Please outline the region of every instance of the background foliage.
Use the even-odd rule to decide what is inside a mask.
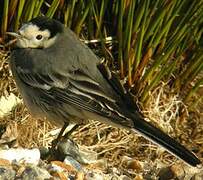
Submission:
[[[181,95],[184,101],[192,108],[202,102],[203,95],[197,96],[196,92],[203,86],[203,0],[142,0],[71,0],[67,1],[63,0],[4,0],[3,4],[0,8],[1,44],[4,45],[6,40],[5,31],[17,31],[22,23],[40,15],[45,15],[59,20],[74,31],[82,39],[88,39],[87,43],[97,49],[101,49],[100,54],[109,60],[112,69],[117,70],[121,79],[133,94],[137,96],[142,104],[146,105],[150,92],[163,82],[167,83],[169,88],[171,89],[170,93],[175,93]]]

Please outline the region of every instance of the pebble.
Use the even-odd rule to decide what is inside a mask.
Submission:
[[[15,148],[11,148],[6,150],[4,149],[0,150],[0,157],[5,160],[8,160],[10,162],[21,162],[34,164],[38,164],[40,159],[40,153],[39,149],[36,148],[32,149]]]
[[[28,165],[22,173],[20,177],[20,179],[25,180],[36,180],[34,179],[41,180],[50,179],[51,177],[51,176],[47,170],[36,166],[34,165],[30,165],[29,167]]]
[[[0,157],[0,180],[13,180],[11,179],[20,180],[43,180],[47,179],[56,180],[119,180],[131,180],[132,178],[126,172],[126,175],[120,170],[114,167],[109,168],[107,159],[101,159],[97,160],[95,155],[93,152],[93,158],[90,156],[92,152],[88,151],[82,154],[80,149],[78,146],[71,148],[71,142],[67,141],[62,144],[60,151],[64,156],[64,160],[51,160],[49,163],[40,159],[39,150],[37,149],[15,149],[13,148],[5,150],[0,150],[6,156]],[[149,163],[140,161],[130,158],[126,158],[124,165],[130,170],[129,172],[134,172],[134,180],[138,180],[149,179],[155,179],[151,176],[161,180],[181,178],[194,180],[198,180],[203,179],[203,169],[194,168],[194,169],[184,164],[174,164],[170,166],[160,166],[156,169],[154,165],[151,165],[151,169],[145,167],[149,167]],[[30,153],[33,152],[33,156],[36,156],[37,161],[29,161],[25,161],[26,157],[30,160]],[[8,158],[8,154],[13,154],[12,158]],[[80,161],[81,159],[85,159],[86,162],[84,164],[84,160]],[[91,157],[89,161],[88,162],[88,157]],[[19,154],[16,152],[21,152]],[[31,158],[35,159],[34,157]]]
[[[6,167],[0,166],[0,179],[3,180],[10,180],[15,178],[16,173],[12,168],[8,167]]]

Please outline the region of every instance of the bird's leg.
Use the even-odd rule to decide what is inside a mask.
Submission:
[[[74,127],[63,136],[63,139],[69,138],[69,137],[72,133],[74,131],[80,126],[79,124],[75,124]]]
[[[69,123],[67,122],[65,122],[56,139],[52,141],[52,148],[55,149],[55,146],[56,148],[58,142],[64,139],[68,139],[69,137],[72,133],[72,132],[76,130],[79,126],[78,124],[74,125],[74,127],[63,136],[63,134],[66,129],[69,125]]]
[[[79,126],[78,124],[74,125],[70,131],[68,131],[63,137],[63,134],[66,129],[69,125],[70,124],[66,122],[63,126],[58,135],[57,138],[52,141],[52,145],[50,149],[49,150],[49,154],[48,158],[49,160],[53,160],[53,158],[56,159],[60,159],[60,158],[64,156],[64,152],[62,151],[61,153],[61,150],[64,145],[64,143],[69,145],[71,143],[69,142],[73,142],[71,144],[76,146],[74,147],[78,147],[76,145],[69,137],[72,133],[72,132],[76,130]],[[45,158],[47,157],[46,155]],[[65,149],[66,151],[66,148]],[[62,155],[63,153],[63,156]]]
[[[56,147],[58,142],[62,139],[64,131],[65,131],[69,124],[68,122],[65,122],[58,135],[57,138],[52,141],[52,149],[56,149],[54,148]]]

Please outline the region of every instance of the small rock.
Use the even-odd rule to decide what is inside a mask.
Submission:
[[[139,175],[138,175],[133,179],[136,180],[144,180],[143,176]]]
[[[60,161],[52,161],[51,163],[53,168],[54,166],[56,169],[56,171],[58,166],[58,170],[63,171],[64,170],[70,172],[75,172],[76,170],[74,167],[68,164],[64,163]]]
[[[143,170],[143,166],[142,166],[141,162],[135,159],[132,159],[126,162],[128,170],[129,169],[136,170],[136,172],[139,172]]]
[[[67,180],[68,179],[67,175],[63,172],[54,172],[52,173],[53,179],[57,179],[56,178],[60,180]]]
[[[47,170],[45,169],[43,169],[33,165],[29,166],[28,165],[22,173],[20,177],[23,180],[35,180],[35,179],[39,180],[50,179],[51,177],[51,176]]]
[[[16,173],[12,168],[0,166],[0,179],[3,180],[7,180],[14,179],[14,178],[16,174]]]
[[[40,151],[37,149],[25,149],[17,148],[19,149],[13,148],[6,150],[0,150],[0,157],[9,161],[10,162],[17,162],[21,163],[19,162],[27,163],[38,164],[38,163],[40,159]]]
[[[4,97],[6,96],[1,96],[0,101],[0,117],[2,118],[10,113],[12,109],[18,105],[18,104],[22,102],[22,100],[20,99],[12,93],[9,94],[11,95]]]
[[[82,171],[82,167],[81,164],[72,157],[70,156],[66,156],[65,160],[64,158],[64,163],[73,167],[78,171]]]
[[[51,167],[49,167],[49,171],[52,176],[60,179],[70,179],[70,175],[71,176],[75,177],[77,173],[77,170],[72,166],[64,163],[60,161],[52,161],[51,163]]]
[[[165,167],[167,168],[162,168],[159,172],[158,174],[159,180],[170,180],[174,179],[174,174],[170,167]]]

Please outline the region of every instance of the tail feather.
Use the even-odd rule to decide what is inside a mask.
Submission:
[[[134,127],[132,130],[133,132],[137,131],[143,135],[143,136],[157,144],[163,147],[168,151],[192,166],[196,166],[199,164],[201,164],[201,161],[191,152],[182,145],[166,134],[159,129],[155,127],[143,119],[142,118],[138,118],[137,115],[136,116],[134,119]]]
[[[131,119],[134,123],[134,128],[132,128],[132,131],[137,131],[143,135],[143,136],[159,145],[163,147],[168,151],[184,161],[192,166],[196,166],[202,163],[201,162],[192,152],[191,152],[182,145],[169,136],[159,129],[149,123],[149,122],[145,121],[140,112],[138,106],[134,103],[133,98],[129,92],[125,90],[125,89],[121,84],[116,74],[110,71],[105,61],[98,65],[98,69],[99,69],[103,76],[108,82],[114,90],[120,96],[122,103],[119,104],[124,107],[122,113],[127,117]]]

